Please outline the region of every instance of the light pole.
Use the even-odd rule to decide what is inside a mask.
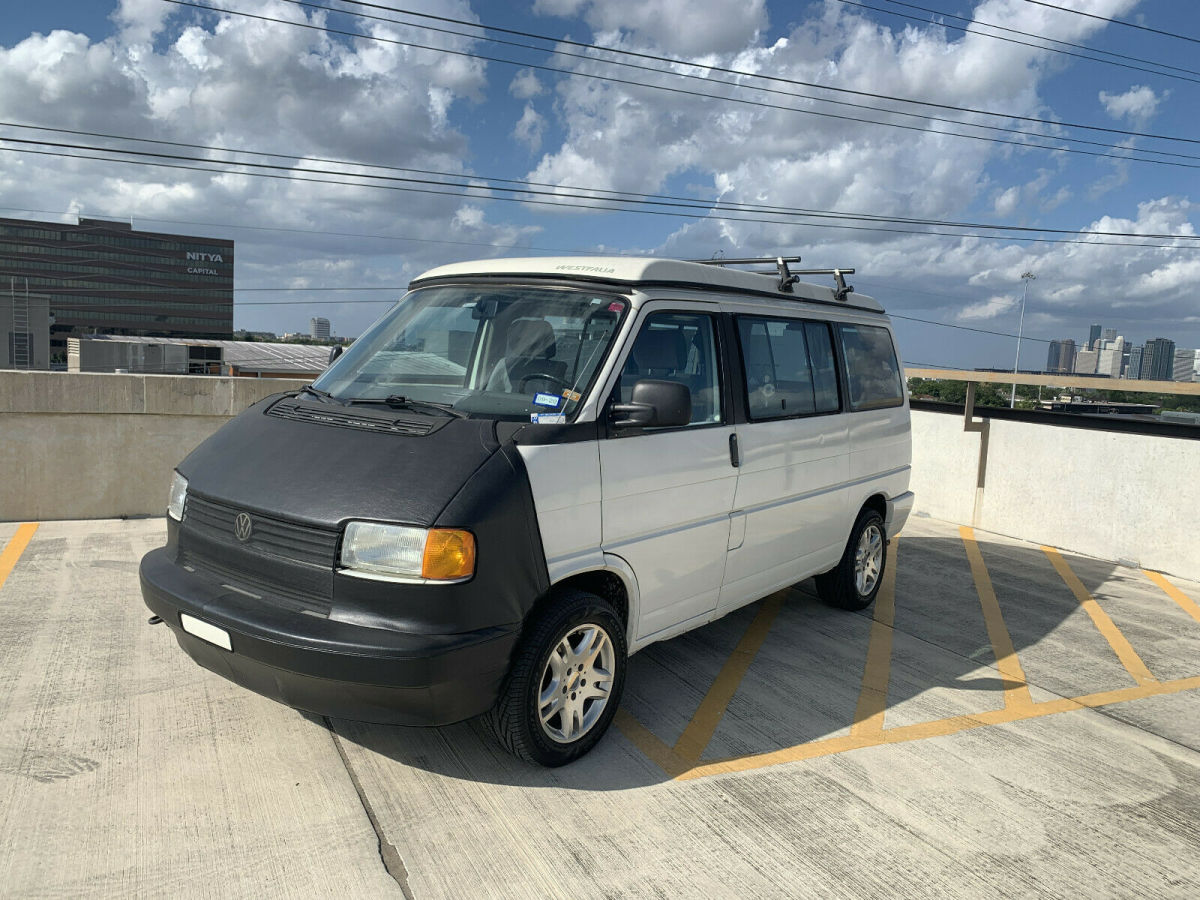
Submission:
[[[1027,270],[1020,276],[1024,283],[1024,287],[1022,296],[1016,354],[1016,358],[1014,364],[1014,380],[1010,402],[1010,408],[1015,408],[1015,397],[1017,385],[1016,380],[1018,373],[1021,340],[1023,331],[1023,319],[1025,306],[1025,302],[1030,281],[1036,278],[1035,274]]]

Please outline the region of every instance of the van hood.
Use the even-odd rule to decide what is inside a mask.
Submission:
[[[345,407],[336,404],[275,396],[250,407],[201,444],[178,467],[193,493],[240,508],[325,528],[339,528],[349,519],[381,520],[429,528],[470,477],[499,449],[492,420],[450,418],[414,411],[371,406]]]

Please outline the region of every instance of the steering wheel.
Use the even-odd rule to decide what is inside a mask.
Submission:
[[[568,383],[563,379],[548,373],[531,373],[525,375],[518,380],[518,392],[525,392],[528,381],[537,380],[542,380],[550,382],[560,388],[565,389],[569,388]]]

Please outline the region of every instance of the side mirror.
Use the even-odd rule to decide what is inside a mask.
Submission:
[[[687,425],[691,422],[692,407],[689,387],[677,382],[654,379],[642,379],[635,383],[630,403],[612,405],[611,414],[614,418],[611,424],[616,428],[643,427],[666,427]]]
[[[343,353],[344,347],[340,345],[335,345],[331,348],[328,359],[328,364],[331,365]]]

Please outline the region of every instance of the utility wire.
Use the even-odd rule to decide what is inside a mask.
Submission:
[[[517,197],[480,195],[388,184],[367,184],[324,178],[309,178],[291,174],[277,174],[266,172],[235,172],[230,170],[142,160],[128,160],[61,152],[35,150],[24,148],[8,148],[7,152],[21,153],[45,156],[223,174],[239,174],[277,180],[296,181],[454,197],[482,201],[502,201],[561,208],[630,213],[702,220],[713,218],[709,213],[690,213],[681,211],[598,205],[575,202],[563,203]],[[781,225],[805,225],[824,229],[950,237],[959,239],[967,237],[983,240],[1004,240],[1034,243],[1103,245],[1108,246],[1153,247],[1165,249],[1200,249],[1193,246],[1139,242],[1063,239],[905,229],[789,221],[756,217],[723,215],[715,218],[721,221],[734,221]],[[1168,240],[1191,240],[1200,236],[1186,235],[1169,235]]]
[[[851,0],[836,0],[844,5],[856,7],[943,28],[950,29],[1041,50],[1059,53],[1063,55],[1127,69],[1153,74],[1163,77],[1200,84],[1200,79],[1110,60],[1101,59],[1096,57],[1011,38],[963,26],[949,24],[932,19],[915,16],[889,9]],[[949,18],[961,18],[955,16]]]
[[[1200,43],[1200,38],[1193,37],[1137,24],[1114,18],[1110,18],[1037,0],[1025,0],[1029,3],[1063,12],[1086,17],[1130,28],[1144,31],[1195,43]]]
[[[478,40],[608,65],[612,65],[700,82],[707,85],[720,85],[845,107],[999,132],[1106,148],[1133,151],[1130,147],[1079,138],[1049,135],[1040,132],[966,121],[950,118],[815,96],[810,94],[775,89],[758,85],[720,79],[597,57],[592,55],[567,52],[556,47],[548,48],[438,27],[414,23],[363,13],[350,13],[306,0],[279,0],[297,6],[354,16],[361,18]],[[1197,157],[1149,148],[1137,148],[1137,152],[1196,159]],[[647,55],[612,49],[608,52],[641,57]],[[1041,119],[1044,124],[1061,127],[1061,123]],[[701,67],[698,63],[680,62],[693,67]],[[705,96],[727,99],[722,95],[704,94]],[[538,36],[539,40],[552,41],[549,37]],[[667,62],[668,58],[655,58],[661,62]],[[712,66],[711,71],[726,71]],[[409,11],[395,10],[405,15]],[[475,28],[490,28],[476,24]],[[752,73],[738,73],[754,77]],[[596,46],[601,50],[609,49]]]
[[[1130,61],[1142,63],[1192,75],[1200,76],[1200,71],[1173,66],[1157,62],[1071,42],[1034,33],[1026,32],[988,22],[960,16],[897,0],[886,0],[886,2],[939,16],[967,22],[1009,33],[1035,38],[1074,48]],[[1047,47],[1048,51],[1056,48]]]
[[[405,15],[466,26],[549,42],[670,64],[688,66],[742,77],[817,89],[838,93],[940,109],[1062,127],[1073,128],[1121,135],[1200,144],[1200,139],[1185,138],[1068,122],[1063,122],[975,108],[902,97],[874,92],[835,87],[819,83],[712,65],[678,58],[559,38],[460,19],[356,0],[338,0],[345,4],[400,13]],[[587,59],[603,61],[590,55]],[[285,0],[296,3],[300,0]]]
[[[1087,231],[880,215],[702,199],[682,196],[611,191],[583,186],[562,185],[422,170],[330,159],[325,161],[341,165],[420,173],[464,180],[453,182],[421,178],[385,176],[325,169],[305,168],[183,155],[6,137],[0,135],[0,141],[166,159],[265,169],[276,171],[337,175],[345,177],[464,188],[470,190],[492,190],[561,198],[592,199],[604,201],[721,211],[750,212],[806,218],[830,218],[860,221],[1029,233],[1045,233],[1175,240],[1200,240],[1200,235],[1177,235],[1133,232]],[[304,161],[304,157],[228,148],[161,141],[107,134],[69,131],[73,134],[86,134],[126,141],[187,147],[273,158],[294,159]],[[470,181],[491,181],[522,186],[516,188],[474,184]],[[37,126],[16,125],[12,127],[51,131],[61,130]],[[533,190],[534,186],[555,188],[551,190]],[[612,197],[594,197],[596,193],[616,195]],[[577,191],[582,193],[568,195],[563,191]]]
[[[1198,168],[1191,164],[1133,156],[1128,153],[1110,154],[1074,148],[1059,147],[951,131],[940,131],[892,122],[882,122],[872,119],[768,103],[741,97],[718,95],[666,85],[641,82],[610,76],[532,63],[523,63],[503,58],[417,43],[287,20],[181,0],[162,0],[168,3],[333,34],[509,65],[530,69],[557,73],[646,89],[713,100],[721,100],[748,106],[905,130],[934,135],[956,137],[1058,153],[1072,153],[1095,157],[1187,168]],[[994,127],[960,122],[970,127],[989,128]]]

